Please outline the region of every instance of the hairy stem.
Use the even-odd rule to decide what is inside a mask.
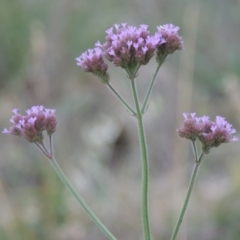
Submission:
[[[199,168],[202,159],[204,155],[203,152],[195,162],[195,164],[190,181],[186,197],[181,211],[175,227],[172,235],[170,240],[175,240],[176,238],[181,225],[186,209],[188,205],[189,200],[191,195],[194,184]]]
[[[135,116],[136,114],[135,112],[130,106],[123,98],[114,88],[109,82],[107,83],[106,84],[117,97],[127,108],[131,113],[131,114]]]
[[[142,218],[145,240],[150,240],[151,238],[149,222],[148,203],[148,188],[149,168],[148,163],[147,148],[145,134],[143,123],[142,114],[139,104],[138,96],[134,78],[131,79],[132,92],[136,108],[136,115],[138,122],[138,127],[140,146],[141,150],[142,166]]]
[[[159,63],[155,72],[152,80],[149,86],[144,100],[143,105],[141,110],[142,114],[146,111],[146,109],[149,97],[150,97],[154,84],[156,80],[156,78],[160,69],[160,68],[162,65],[167,56],[167,55],[163,57],[161,62]]]
[[[80,204],[93,221],[99,228],[107,237],[108,239],[113,240],[117,240],[105,226],[97,217],[88,206],[82,198],[74,188],[69,181],[61,169],[54,157],[49,161],[62,181],[65,185],[75,197]]]

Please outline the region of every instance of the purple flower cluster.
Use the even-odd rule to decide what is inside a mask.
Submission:
[[[158,31],[156,34],[162,36],[163,39],[165,39],[165,42],[162,44],[158,44],[157,53],[157,59],[161,60],[162,58],[162,56],[164,56],[167,54],[171,54],[177,50],[179,50],[183,49],[183,43],[182,38],[178,35],[179,27],[172,24],[165,24],[165,25],[157,27]]]
[[[123,68],[134,67],[138,64],[144,65],[147,64],[154,54],[157,45],[166,41],[160,36],[154,35],[156,36],[150,36],[150,32],[147,30],[148,26],[146,25],[142,25],[138,28],[133,26],[127,26],[127,24],[122,24],[120,25],[114,24],[115,29],[111,28],[106,31],[107,34],[106,38],[106,42],[102,45],[98,42],[98,46],[102,47],[106,57],[109,61],[113,63],[117,66],[121,66]]]
[[[28,115],[24,116],[20,114],[19,113],[17,109],[12,110],[14,114],[11,118],[10,121],[13,125],[9,130],[5,128],[2,133],[21,136],[25,137],[29,142],[35,142],[42,143],[44,137],[43,136],[43,131],[46,131],[49,136],[53,134],[55,132],[56,128],[57,122],[54,109],[47,109],[42,106],[33,106],[32,108],[26,111]]]
[[[107,69],[108,67],[106,63],[104,63],[102,56],[103,55],[102,51],[99,47],[95,47],[97,48],[87,50],[87,51],[77,58],[76,57],[77,65],[82,67],[86,72],[91,72],[96,75],[99,76],[101,76],[105,78],[107,75]]]
[[[237,137],[232,135],[237,131],[231,127],[233,126],[227,122],[223,117],[217,116],[214,122],[209,120],[209,117],[205,116],[201,117],[196,117],[196,113],[184,113],[184,122],[182,127],[177,130],[179,136],[194,141],[197,139],[202,143],[202,148],[204,153],[208,153],[211,147],[218,147],[222,143],[226,143],[238,141]]]
[[[102,58],[105,57],[116,66],[120,66],[129,72],[134,72],[139,66],[147,64],[157,50],[157,60],[160,64],[165,59],[167,55],[172,53],[176,50],[179,50],[183,48],[183,43],[182,39],[178,34],[179,27],[169,24],[157,27],[158,31],[153,35],[151,36],[147,25],[139,25],[141,27],[129,26],[125,23],[121,24],[116,24],[106,31],[107,34],[105,43],[101,44],[97,42],[94,49],[90,49],[77,58],[77,65],[81,66],[86,71],[102,76],[106,75],[107,67]]]

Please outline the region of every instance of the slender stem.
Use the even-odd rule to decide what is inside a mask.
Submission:
[[[49,151],[45,144],[43,143],[45,142],[43,142],[39,143],[40,147],[41,145],[42,147],[46,153],[49,153]]]
[[[138,122],[139,139],[140,143],[141,150],[142,166],[142,219],[144,232],[145,240],[150,240],[151,238],[149,223],[148,204],[148,180],[149,170],[148,163],[147,148],[145,135],[143,123],[142,114],[140,109],[137,91],[134,78],[129,80],[131,80],[132,91],[135,104],[136,108],[137,115],[136,115]]]
[[[49,151],[48,150],[44,144],[45,143],[34,142],[36,143],[34,143],[39,150],[48,158],[50,157]]]
[[[141,64],[138,64],[138,65],[135,70],[133,74],[133,75],[135,78],[138,71],[141,66]]]
[[[109,231],[104,225],[97,217],[92,211],[81,197],[74,188],[69,181],[61,169],[54,157],[49,161],[62,181],[65,185],[71,192],[75,197],[93,221],[108,238],[108,239],[113,240],[117,240]]]
[[[196,163],[198,160],[198,153],[196,145],[196,141],[191,141],[193,151],[195,158]]]
[[[50,153],[53,157],[54,154],[53,147],[53,135],[51,135],[53,134],[49,135],[49,145]]]
[[[142,114],[145,112],[148,101],[149,98],[153,88],[154,84],[156,80],[157,75],[159,71],[159,70],[167,56],[167,55],[163,57],[161,62],[159,63],[155,72],[152,80],[148,88],[144,101],[141,112],[142,112]]]
[[[117,97],[127,108],[135,117],[136,113],[129,105],[122,97],[114,88],[108,81],[106,84],[112,91]]]
[[[173,233],[170,240],[175,240],[177,236],[179,229],[183,220],[184,215],[190,198],[194,184],[201,161],[204,155],[202,152],[201,154],[197,160],[196,159],[195,164],[190,181],[189,186],[185,200],[180,214],[176,225],[174,229]]]

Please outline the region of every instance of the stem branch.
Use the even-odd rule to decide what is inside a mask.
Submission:
[[[114,88],[108,81],[106,84],[112,91],[117,97],[127,108],[131,113],[131,115],[132,113],[135,117],[136,113],[129,105],[123,98]]]

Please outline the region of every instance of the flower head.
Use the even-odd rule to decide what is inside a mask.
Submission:
[[[33,106],[32,108],[26,111],[27,115],[23,115],[19,114],[17,109],[13,110],[14,115],[11,117],[10,122],[14,125],[8,129],[6,127],[2,132],[2,133],[21,136],[25,137],[29,142],[37,142],[42,143],[43,139],[43,131],[46,131],[49,136],[53,134],[55,132],[56,128],[57,122],[56,118],[54,114],[55,110],[53,109],[47,109],[42,106]]]
[[[158,31],[157,31],[156,35],[161,35],[164,41],[158,44],[157,49],[157,60],[160,61],[161,61],[163,57],[164,59],[166,55],[171,54],[177,50],[182,50],[183,48],[183,41],[181,37],[179,36],[178,32],[180,28],[179,27],[172,24],[165,24],[165,25],[157,27]]]
[[[154,54],[157,45],[161,40],[161,36],[150,36],[150,32],[146,29],[149,27],[146,25],[141,25],[138,27],[128,25],[124,23],[120,25],[116,24],[111,28],[106,31],[107,34],[105,43],[101,45],[102,48],[105,55],[108,60],[117,66],[120,66],[125,69],[131,70],[135,70],[136,66],[143,65],[147,64]]]
[[[107,72],[108,66],[104,61],[102,57],[103,57],[103,55],[102,50],[98,47],[97,47],[93,49],[88,49],[88,50],[78,57],[76,58],[77,64],[77,65],[82,67],[86,72],[92,72],[93,74],[98,76],[106,81],[110,80],[109,79]]]
[[[208,153],[212,147],[218,147],[222,143],[228,143],[238,141],[237,137],[232,135],[237,131],[231,127],[233,126],[227,122],[223,117],[217,116],[214,122],[209,120],[209,117],[205,116],[201,117],[196,117],[196,113],[184,113],[184,122],[182,127],[177,130],[179,136],[194,141],[197,139],[202,143],[202,148],[204,153]]]

